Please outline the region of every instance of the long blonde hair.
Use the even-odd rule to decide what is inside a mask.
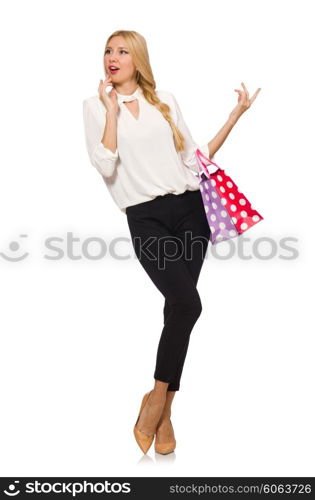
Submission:
[[[173,133],[175,147],[177,151],[182,151],[185,147],[185,141],[184,137],[173,121],[169,111],[171,111],[169,105],[160,100],[155,91],[156,85],[150,63],[148,50],[145,38],[136,31],[124,30],[117,30],[110,35],[106,42],[105,49],[113,36],[121,36],[125,39],[133,60],[133,62],[137,69],[137,82],[142,91],[144,96],[148,102],[156,107],[162,114],[164,118],[168,121]],[[104,69],[105,71],[105,62],[103,58]]]

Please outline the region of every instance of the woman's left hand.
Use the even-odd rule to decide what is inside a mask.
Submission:
[[[256,98],[261,89],[259,87],[251,98],[249,98],[249,94],[243,82],[241,82],[242,88],[243,86],[243,91],[237,89],[233,89],[238,93],[238,103],[231,113],[230,116],[232,118],[238,119],[245,111],[249,109],[251,105]]]

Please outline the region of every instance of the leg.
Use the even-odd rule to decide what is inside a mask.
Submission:
[[[197,286],[198,281],[201,270],[207,251],[210,235],[210,229],[206,217],[200,192],[199,195],[190,200],[192,204],[192,209],[188,216],[182,219],[177,226],[175,235],[183,242],[187,251],[186,256],[185,263],[195,285]],[[190,337],[188,337],[180,360],[175,378],[168,386],[168,391],[175,391],[179,390],[181,376],[189,344]],[[170,312],[170,306],[166,299],[163,312],[164,316],[164,325]],[[184,238],[186,233],[191,234],[191,238]]]
[[[171,409],[172,403],[176,393],[176,391],[167,391],[166,394],[165,402],[162,414],[161,415],[160,420],[158,425],[160,425],[162,421],[170,418],[171,414]]]
[[[176,393],[175,391],[168,391],[166,397],[164,408],[156,428],[156,434],[155,441],[157,445],[162,444],[169,443],[173,443],[176,441],[175,438],[174,430],[171,419],[171,407],[174,397]],[[173,449],[174,445],[170,448]]]
[[[180,255],[180,249],[176,240],[165,226],[156,223],[155,219],[145,216],[134,217],[135,212],[129,212],[128,220],[135,252],[141,264],[155,285],[164,296],[170,306],[170,311],[162,332],[158,348],[154,378],[165,383],[170,383],[174,378],[189,336],[195,323],[200,315],[202,306],[199,295],[193,280],[184,260]]]
[[[140,415],[138,423],[137,428],[145,434],[150,435],[154,434],[156,430],[157,424],[163,412],[166,402],[166,397],[168,384],[157,380],[156,379],[154,387]]]
[[[179,389],[180,385],[180,380],[189,344],[190,336],[186,342],[183,353],[180,360],[176,376],[173,382],[168,385],[166,399],[163,411],[157,426],[156,443],[169,443],[175,440],[174,431],[170,417],[171,417],[171,407],[176,393]],[[200,273],[206,253],[207,247],[208,246],[206,240],[203,241],[203,252],[195,256],[194,260],[186,260],[186,264],[194,281],[195,285],[197,285]],[[163,313],[164,317],[164,325],[170,312],[170,307],[166,299],[165,301]],[[206,226],[205,228],[205,235],[209,234]]]
[[[180,385],[180,380],[189,343],[189,338],[188,338],[180,361],[175,379],[168,386],[165,405],[156,429],[156,443],[159,444],[170,443],[175,441],[174,429],[171,420],[171,408],[174,397]],[[196,210],[194,223],[190,224],[194,229],[194,236],[205,236],[201,239],[201,243],[194,243],[196,246],[201,244],[201,248],[194,254],[194,258],[190,260],[186,259],[185,262],[195,284],[197,285],[201,269],[205,258],[208,245],[208,241],[210,237],[210,232],[208,224],[204,215],[204,210],[202,205],[200,211]],[[164,325],[170,312],[170,306],[166,299],[163,312],[164,316]],[[183,228],[178,232],[183,242],[184,240],[184,230]]]
[[[182,358],[182,354],[186,347],[187,339],[201,311],[201,305],[200,298],[191,276],[183,259],[179,257],[168,259],[164,258],[174,254],[174,241],[171,237],[169,231],[163,224],[157,223],[156,218],[151,218],[134,209],[128,213],[128,222],[136,255],[147,273],[170,305],[170,311],[161,336],[157,356],[155,375],[155,386],[146,406],[147,412],[143,409],[138,425],[139,430],[149,435],[159,419],[165,403],[166,392],[168,385],[177,374],[177,368]],[[150,245],[145,249],[145,242],[150,239]],[[149,254],[144,250],[149,250]]]
[[[178,391],[180,386],[179,381],[181,377],[182,372],[184,363],[186,356],[189,344],[190,337],[189,336],[185,344],[182,355],[179,361],[179,365],[176,373],[175,380],[168,385],[167,392],[172,394],[172,397],[169,397],[169,401],[170,399],[171,403],[175,395],[175,391]],[[164,313],[164,326],[171,309],[166,299],[165,298]]]

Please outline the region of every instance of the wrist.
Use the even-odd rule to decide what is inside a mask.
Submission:
[[[228,121],[228,123],[234,126],[237,122],[240,117],[240,115],[238,114],[236,114],[232,112],[229,116]]]
[[[106,111],[106,118],[109,119],[115,119],[117,118],[117,114],[115,110],[110,110],[112,111]]]

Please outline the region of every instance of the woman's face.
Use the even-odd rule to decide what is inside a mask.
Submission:
[[[110,75],[112,80],[113,84],[121,84],[131,80],[135,80],[136,72],[136,68],[133,62],[125,41],[122,36],[115,36],[111,38],[106,47],[104,56],[105,66],[106,75]],[[118,68],[117,70],[111,70],[111,66]]]

